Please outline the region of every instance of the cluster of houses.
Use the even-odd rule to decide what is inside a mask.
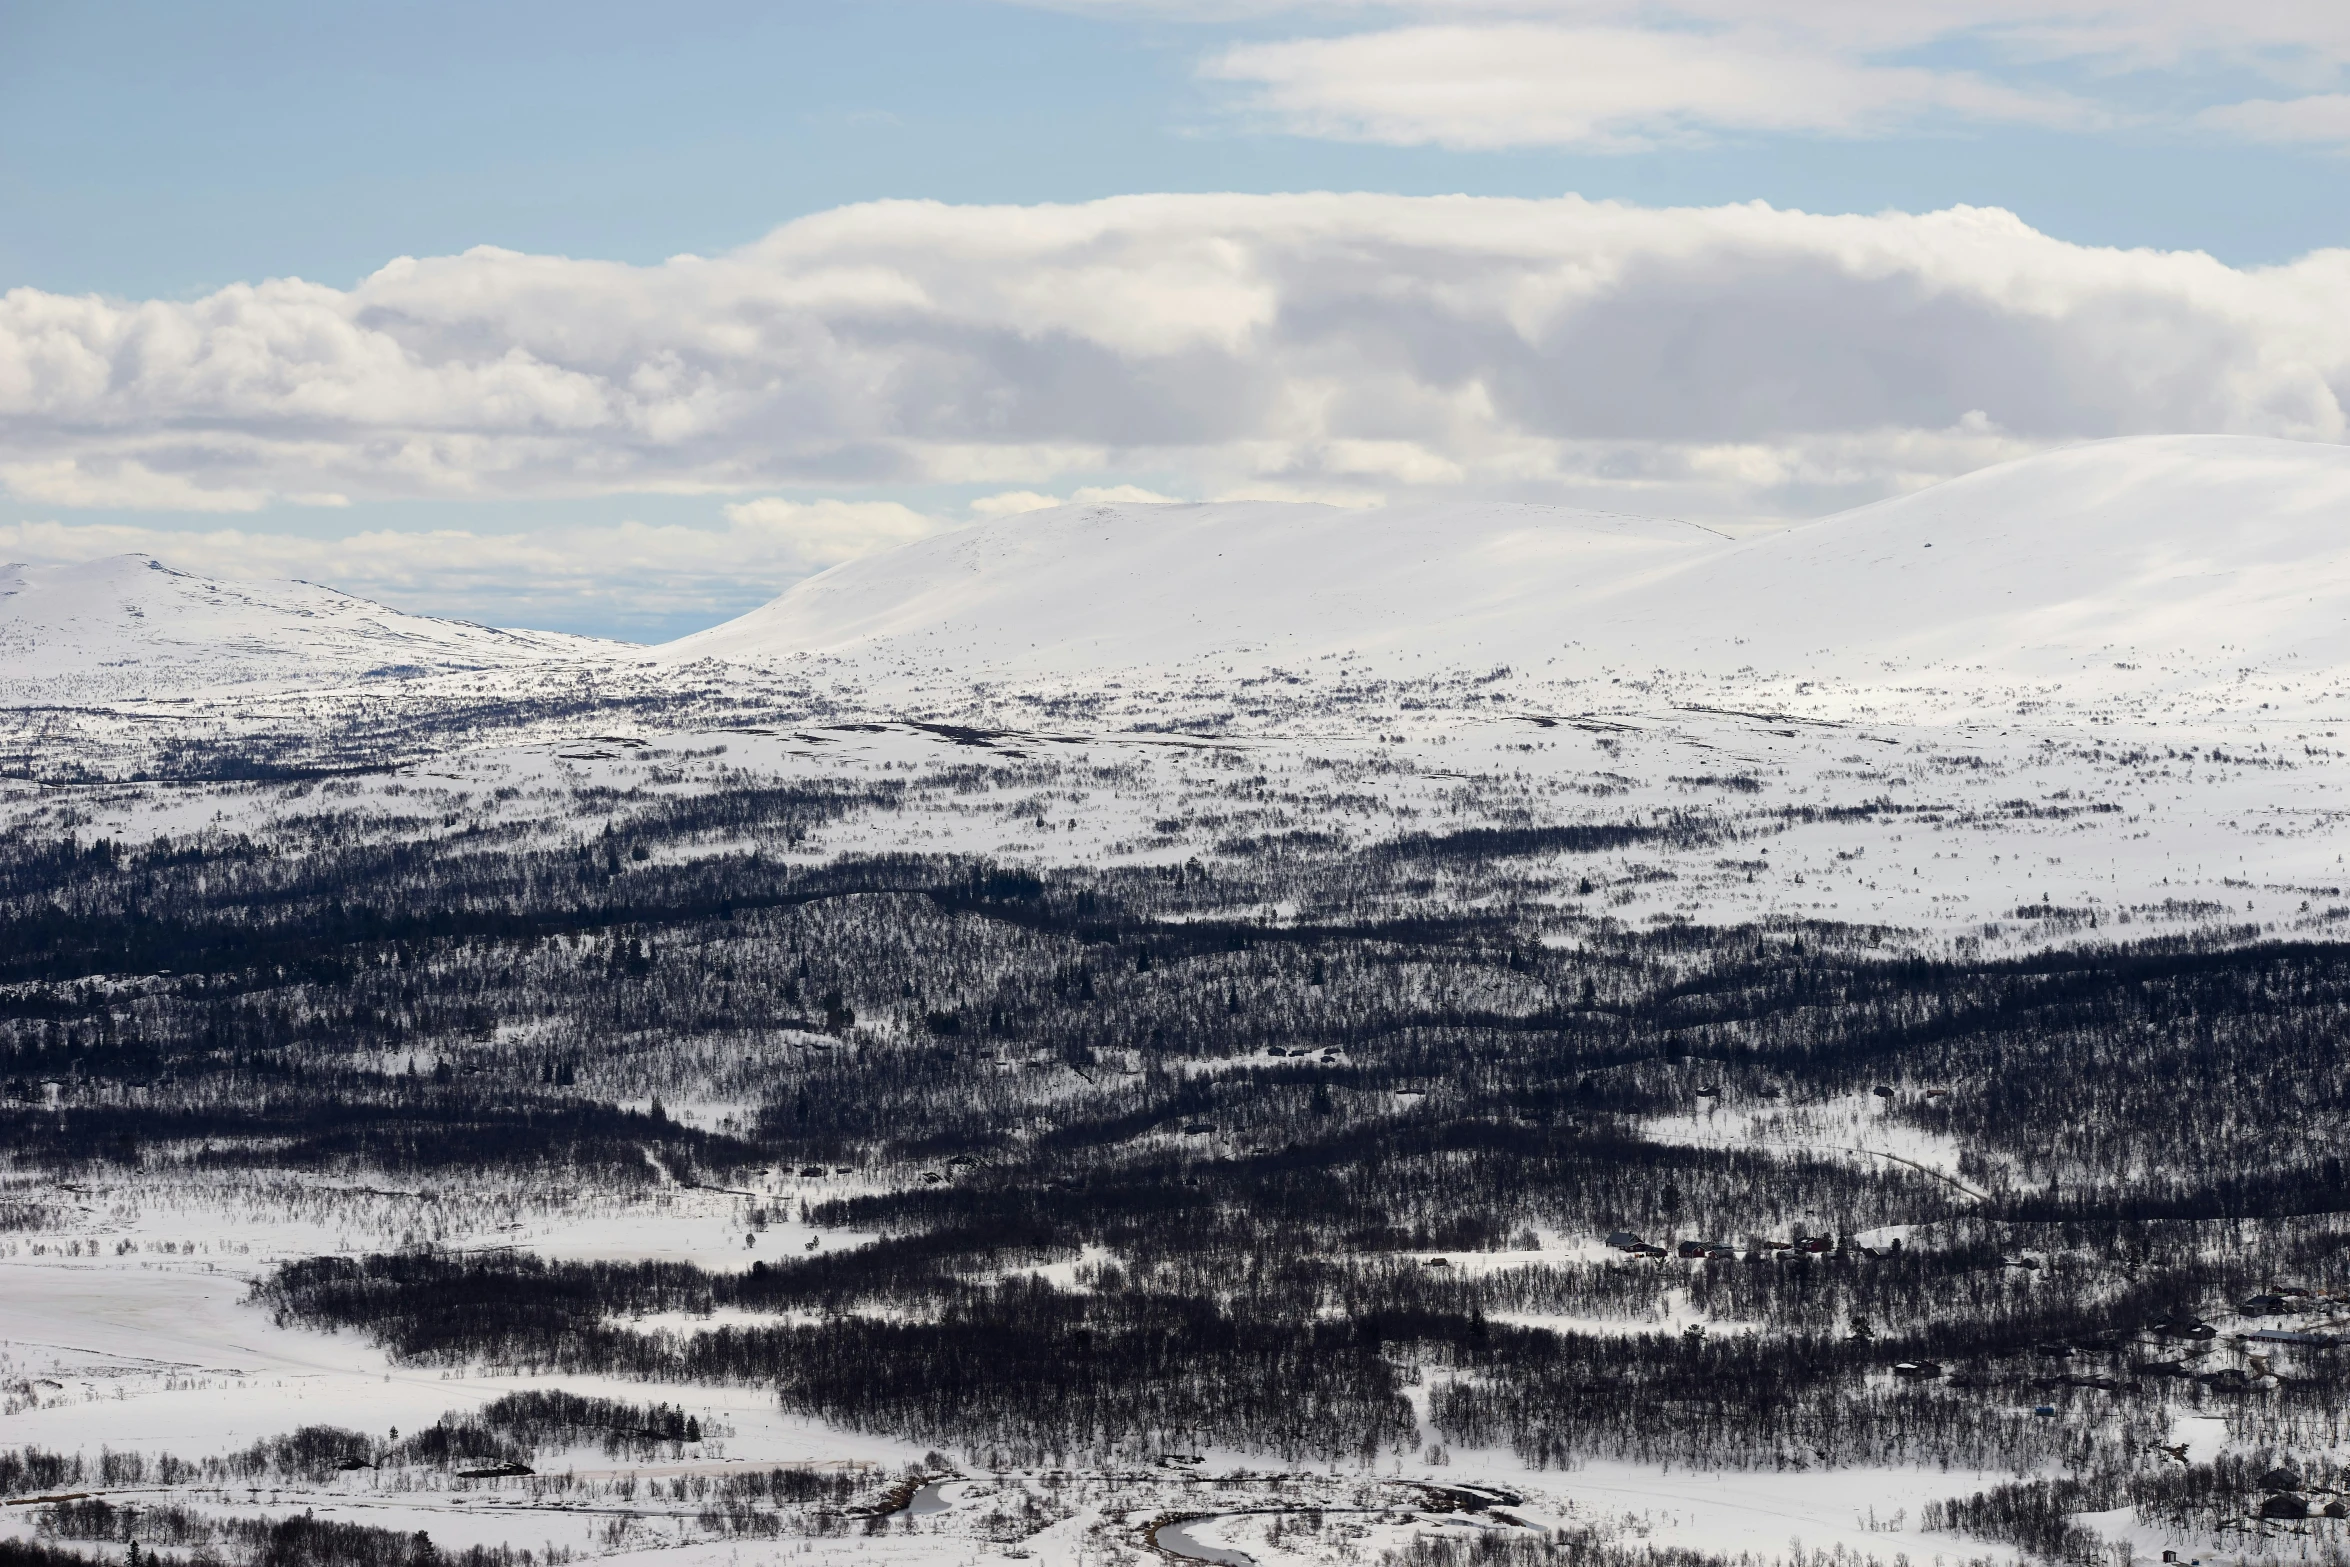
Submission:
[[[1943,1087],[1928,1087],[1921,1092],[1921,1098],[1930,1103],[1939,1103],[1950,1098],[1951,1090]],[[1893,1100],[1899,1096],[1899,1091],[1891,1084],[1878,1084],[1872,1090],[1873,1094],[1880,1099]]]
[[[2312,1312],[2345,1304],[2338,1296],[2320,1294],[2293,1286],[2275,1286],[2269,1291],[2237,1302],[2237,1312],[2246,1317],[2286,1316]],[[2308,1329],[2257,1328],[2241,1336],[2247,1343],[2262,1345],[2279,1345],[2318,1348],[2338,1348],[2346,1341],[2340,1335]]]
[[[1936,1086],[1923,1089],[1919,1096],[1928,1103],[1939,1104],[1951,1098],[1951,1089]],[[1871,1091],[1876,1098],[1890,1101],[1899,1097],[1900,1091],[1892,1084],[1876,1084]],[[1722,1092],[1721,1086],[1713,1083],[1703,1083],[1694,1088],[1695,1096],[1702,1098],[1718,1098]],[[1766,1100],[1775,1100],[1783,1097],[1783,1091],[1775,1086],[1764,1085],[1753,1090],[1754,1097]]]
[[[2257,1508],[2256,1515],[2259,1519],[2291,1521],[2321,1517],[2338,1520],[2350,1518],[2350,1503],[2337,1495],[2320,1504],[2307,1495],[2310,1485],[2291,1469],[2279,1466],[2264,1473],[2254,1482],[2267,1494]],[[2165,1559],[2177,1559],[2170,1552]]]
[[[1661,1259],[1675,1257],[1685,1260],[1735,1260],[1741,1254],[1737,1248],[1719,1241],[1685,1239],[1675,1242],[1671,1248],[1651,1242],[1629,1231],[1617,1230],[1607,1237],[1607,1246],[1627,1256]],[[1745,1254],[1758,1259],[1771,1254],[1819,1255],[1834,1251],[1835,1243],[1831,1237],[1798,1235],[1791,1240],[1782,1241],[1761,1237],[1749,1237]]]

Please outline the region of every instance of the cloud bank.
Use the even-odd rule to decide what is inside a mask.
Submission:
[[[2134,433],[2205,431],[2342,440],[2350,375],[2350,251],[2242,270],[2199,254],[2091,249],[2048,237],[1996,209],[1827,217],[1749,205],[1671,211],[1581,200],[1205,195],[1123,197],[1084,205],[986,208],[900,202],[853,206],[788,224],[740,252],[642,267],[490,250],[394,262],[348,290],[290,279],[238,286],[192,301],[121,301],[18,289],[0,297],[0,484],[53,516],[88,507],[253,513],[274,503],[708,493],[712,527],[652,547],[610,528],[533,556],[508,543],[418,551],[417,571],[652,571],[797,573],[938,524],[900,505],[753,500],[776,489],[868,497],[945,484],[1001,493],[989,511],[1122,481],[1189,496],[1290,495],[1358,502],[1456,488],[1688,514],[1801,514],[1868,499],[2050,444]]]
[[[1716,485],[1726,499],[1811,480],[1889,487],[1977,464],[2016,444],[2182,429],[2339,439],[2350,368],[2350,253],[2326,252],[2277,269],[2232,269],[2201,255],[2085,249],[2042,235],[1996,209],[1826,218],[1759,205],[1665,211],[1581,200],[1216,195],[1123,197],[1084,205],[1011,208],[880,202],[809,217],[733,254],[639,267],[490,250],[390,264],[348,291],[290,279],[236,287],[190,302],[124,302],[19,289],[0,297],[0,476],[21,499],[53,505],[245,510],[274,498],[513,497],[950,483],[1038,489],[1071,474],[1182,472],[1204,493],[1237,485],[1319,487]]]

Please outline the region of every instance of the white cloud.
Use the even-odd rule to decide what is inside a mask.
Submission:
[[[1290,129],[1307,135],[1464,148],[1552,145],[1630,151],[1715,130],[1852,135],[1940,114],[1969,120],[2078,125],[2099,117],[2069,96],[2000,85],[1971,73],[1879,64],[1758,26],[1711,32],[1646,28],[1492,23],[1424,26],[1235,46],[1208,63],[1205,74],[1258,87],[1260,104]]]
[[[2237,89],[2246,73],[2307,93],[2339,87],[2350,68],[2350,8],[2330,0],[1680,0],[1030,0],[1064,9],[1155,14],[1211,25],[1250,22],[1250,38],[1207,51],[1202,74],[1247,85],[1254,108],[1297,134],[1459,147],[1550,145],[1625,152],[1713,133],[1843,135],[1899,128],[1914,122],[2055,124],[2085,129],[2151,119],[2238,135],[2228,114],[2195,114],[2193,104]],[[2132,93],[2120,84],[2133,75],[2159,78],[2155,94]],[[1265,27],[1286,21],[1302,35],[1266,40]],[[1971,71],[1949,68],[1955,54],[1973,62]]]
[[[993,518],[1052,508],[1065,504],[1061,497],[1027,490],[1016,490],[977,498],[970,503],[969,510],[979,518]]]
[[[1070,498],[1076,504],[1179,504],[1178,498],[1166,495],[1132,484],[1119,484],[1107,486],[1084,486],[1076,489]]]
[[[1994,210],[1825,217],[1748,205],[1663,211],[1581,200],[1167,194],[1064,206],[971,208],[902,201],[841,209],[789,224],[741,251],[642,267],[486,250],[393,264],[349,290],[265,282],[190,301],[113,302],[20,289],[0,297],[0,470],[14,494],[48,508],[241,509],[275,498],[500,498],[655,492],[727,496],[947,484],[979,488],[978,516],[1068,492],[1075,476],[1170,475],[1185,493],[1392,493],[1450,486],[1705,514],[1797,511],[1871,496],[2011,450],[2104,435],[2193,429],[2343,439],[2350,377],[2350,255],[2326,252],[2282,268],[2230,268],[2207,256],[2075,247]],[[928,526],[910,512],[737,499],[732,525],[681,542],[683,569],[721,571],[726,551],[805,569]]]
[[[983,519],[1013,515],[1070,504],[1175,504],[1178,498],[1161,494],[1133,484],[1077,487],[1066,501],[1059,496],[1026,490],[1004,492],[978,498],[968,504],[972,514]]]
[[[2273,143],[2318,143],[2350,148],[2350,94],[2337,93],[2306,96],[2288,100],[2251,100],[2204,110],[2197,118],[2203,124],[2250,140]]]
[[[264,508],[271,498],[265,491],[232,487],[206,488],[180,473],[157,473],[134,459],[98,460],[87,465],[71,457],[0,463],[0,484],[13,499],[68,507],[174,511],[247,512]]]
[[[1215,495],[1217,501],[1268,501],[1315,504],[1366,510],[1380,508],[1385,502],[1386,496],[1379,490],[1326,484],[1300,484],[1271,480],[1241,484]]]
[[[826,500],[807,503],[768,498],[726,505],[723,514],[735,525],[735,539],[752,558],[778,552],[791,561],[828,565],[918,538],[938,528],[937,520],[897,503]]]
[[[1334,28],[1365,20],[1384,24],[1402,16],[1424,21],[1543,20],[1576,25],[1637,24],[1658,27],[1754,26],[1831,41],[1858,53],[1885,52],[1963,36],[2020,59],[2091,59],[2112,68],[2177,68],[2199,60],[2220,60],[2279,72],[2312,62],[2350,62],[2350,14],[2331,0],[1903,0],[1896,5],[1880,0],[1028,0],[1044,8],[1112,14],[1148,15],[1212,24],[1292,18]]]

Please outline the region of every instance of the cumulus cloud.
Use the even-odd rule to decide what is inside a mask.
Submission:
[[[493,251],[395,262],[349,290],[276,280],[185,301],[120,302],[19,289],[0,297],[0,478],[41,507],[247,508],[270,498],[551,497],[638,492],[704,493],[738,508],[716,540],[774,539],[805,567],[916,527],[910,516],[743,500],[782,489],[847,494],[915,484],[1053,496],[1116,474],[1173,475],[1190,495],[1313,493],[1360,499],[1452,487],[1685,512],[1810,511],[1936,478],[2036,446],[2108,435],[2189,429],[2342,439],[2350,360],[2350,254],[2329,251],[2280,268],[2230,268],[2207,256],[2071,246],[1996,210],[1827,217],[1749,205],[1663,210],[1581,200],[1166,194],[1034,208],[879,202],[803,218],[736,252],[644,267]]]

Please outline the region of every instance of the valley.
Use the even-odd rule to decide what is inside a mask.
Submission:
[[[2168,436],[2061,450],[1796,528],[1745,533],[1545,507],[1074,506],[978,523],[832,568],[740,620],[652,649],[431,621],[299,584],[226,587],[129,559],[6,579],[0,645],[0,1538],[30,1567],[148,1552],[249,1567],[547,1567],[571,1561],[1376,1562],[1402,1567],[2336,1559],[2350,1546],[2350,1186],[2343,1175],[2350,922],[2350,454],[2293,442]]]

